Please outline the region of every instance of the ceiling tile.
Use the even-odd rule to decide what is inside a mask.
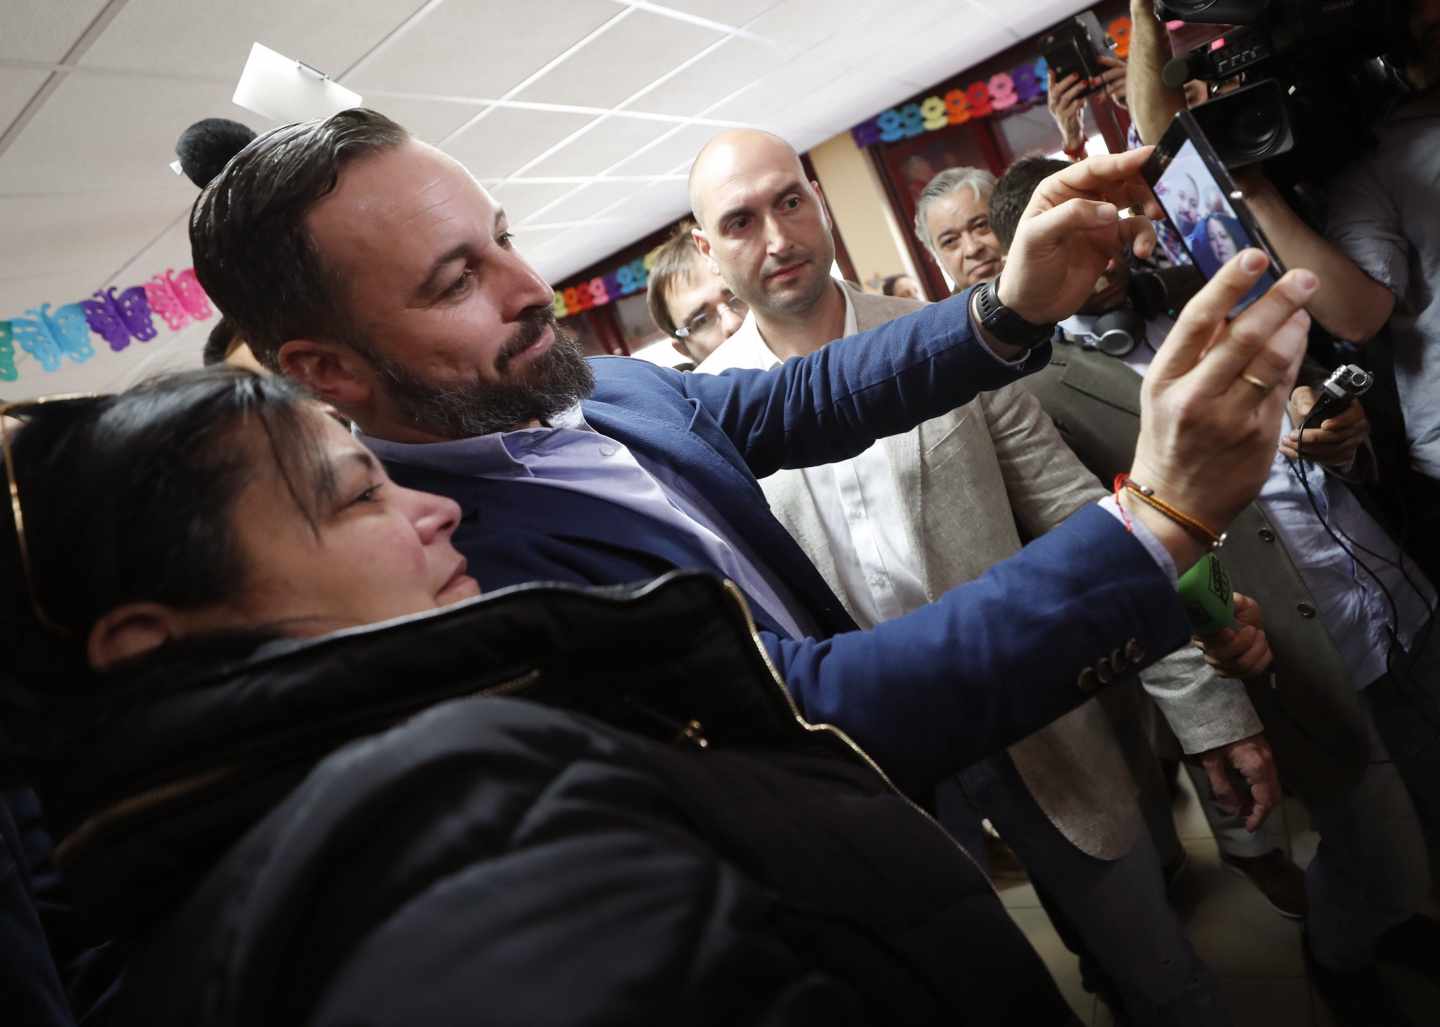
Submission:
[[[7,4],[0,39],[0,57],[33,61],[58,62],[84,32],[105,5],[106,0],[68,0],[64,2]]]
[[[593,119],[593,116],[507,109],[496,109],[445,146],[446,150],[466,165],[477,178],[504,178]]]
[[[645,188],[633,182],[606,182],[602,180],[584,187],[573,196],[533,216],[540,225],[584,220],[592,217],[619,201],[626,199]],[[622,217],[624,212],[612,212],[609,216]]]
[[[541,162],[525,170],[524,175],[537,177],[558,176],[595,175],[618,163],[637,150],[653,142],[678,127],[673,123],[615,117],[608,117],[581,136]]]
[[[0,223],[5,225],[7,236],[24,243],[0,248],[0,278],[14,278],[25,274],[74,271],[78,273],[74,286],[82,297],[95,287],[186,208],[172,193],[151,191],[140,196],[132,192],[92,192],[64,195],[12,197],[0,195]],[[61,297],[36,296],[31,299],[69,302]],[[188,190],[192,199],[195,191],[192,185]]]
[[[740,86],[773,71],[784,60],[772,46],[735,37],[689,67],[654,91],[648,93],[630,106],[634,109],[650,112],[693,116],[731,94]]]
[[[688,172],[688,166],[703,145],[721,130],[711,126],[691,125],[683,128],[657,145],[614,168],[613,173],[617,175],[659,175],[674,172],[679,166],[684,165],[683,173]]]
[[[786,61],[759,80],[757,85],[742,92],[734,98],[708,110],[704,116],[711,119],[737,121],[769,128],[783,117],[786,110],[800,100],[825,89],[837,79],[839,73],[848,69],[848,64],[841,64],[825,46]],[[737,91],[742,83],[733,83]]]
[[[417,8],[416,0],[308,0],[299,3],[294,0],[191,0],[181,5],[168,0],[130,0],[82,59],[85,65],[129,68],[220,77],[236,81],[255,41],[337,77]]]
[[[498,98],[624,9],[609,0],[529,0],[503,3],[451,0],[431,12],[358,71],[346,84],[362,92],[366,88]]]
[[[810,48],[847,29],[847,18],[837,18],[834,0],[783,0],[756,18],[746,26],[747,31],[754,33],[793,52]],[[864,14],[864,8],[857,4],[852,17]]]
[[[0,159],[0,192],[78,191],[99,188],[130,189],[169,188],[177,198],[177,208],[194,200],[194,188],[189,181],[173,175],[166,165],[174,159],[174,145],[181,132],[197,119],[215,116],[234,118],[260,130],[268,126],[256,116],[240,110],[229,101],[229,86],[149,80],[137,77],[73,73],[68,75]]]
[[[658,0],[656,5],[731,26],[740,27],[762,13],[777,6],[781,0]]]
[[[518,100],[611,107],[617,104],[724,36],[709,29],[642,11],[636,11],[517,95]]]
[[[386,115],[405,127],[415,137],[435,145],[484,109],[476,105],[404,98],[366,97],[365,105]]]
[[[489,188],[489,192],[503,205],[511,224],[517,224],[527,217],[558,199],[575,191],[581,183],[559,184],[527,184],[520,182],[514,182]]]
[[[0,132],[9,125],[25,106],[48,77],[50,73],[43,71],[9,68],[0,68]]]

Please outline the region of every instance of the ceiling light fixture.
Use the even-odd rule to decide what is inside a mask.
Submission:
[[[281,122],[303,121],[327,117],[345,109],[361,106],[362,96],[340,85],[322,72],[300,61],[289,58],[257,42],[253,45],[232,99],[236,105],[267,118]]]

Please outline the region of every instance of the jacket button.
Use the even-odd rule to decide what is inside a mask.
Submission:
[[[1099,681],[1095,669],[1090,667],[1086,667],[1080,673],[1077,679],[1077,686],[1082,693],[1089,694],[1095,692],[1099,685]]]
[[[1276,537],[1274,531],[1267,527],[1259,529],[1258,534],[1259,538],[1266,543],[1273,543]]]
[[[1126,643],[1124,652],[1127,659],[1133,664],[1139,665],[1144,662],[1146,653],[1144,647],[1135,639],[1133,638]]]
[[[1297,611],[1303,618],[1310,619],[1314,618],[1317,613],[1316,608],[1311,604],[1307,602],[1301,602],[1296,607]]]

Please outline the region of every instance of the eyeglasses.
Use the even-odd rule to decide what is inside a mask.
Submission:
[[[30,400],[0,405],[0,442],[6,474],[19,555],[33,611],[39,621],[47,630],[60,635],[72,635],[73,631],[49,617],[42,607],[36,589],[25,530],[19,483],[17,478],[11,446],[11,436],[8,422],[10,418],[21,419],[41,407],[77,406],[103,398],[98,394],[59,394]]]
[[[698,312],[675,330],[675,337],[682,340],[714,329],[719,323],[719,312],[722,308],[728,311],[737,318],[742,319],[748,315],[748,304],[734,296],[719,301],[713,310],[708,309]]]

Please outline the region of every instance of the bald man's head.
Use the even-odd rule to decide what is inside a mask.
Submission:
[[[799,154],[780,136],[758,129],[735,129],[723,132],[709,140],[701,149],[692,164],[689,176],[689,195],[692,211],[702,228],[707,226],[701,211],[706,196],[728,177],[737,175],[748,176],[759,166],[784,166],[792,169],[800,180],[804,181],[806,176]]]
[[[835,256],[829,219],[817,184],[808,180],[798,153],[782,138],[759,130],[731,130],[716,136],[701,149],[690,169],[690,201],[698,226],[694,232],[697,249],[712,263],[736,296],[748,304],[762,320],[767,316],[802,317],[815,307],[830,282],[829,271]]]

